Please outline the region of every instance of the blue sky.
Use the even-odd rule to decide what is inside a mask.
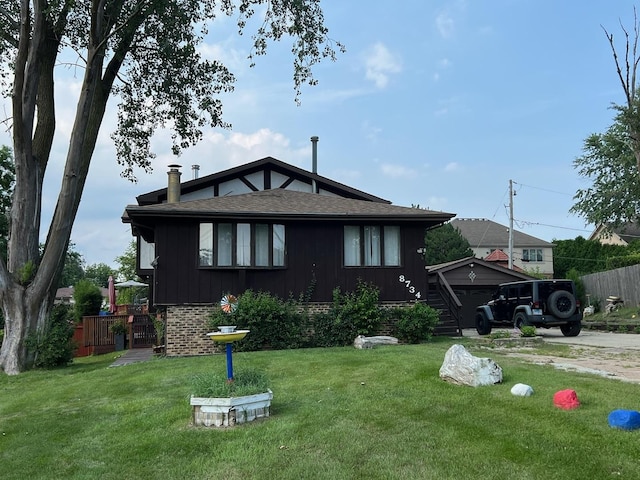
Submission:
[[[224,96],[224,119],[233,125],[232,130],[209,130],[200,144],[176,159],[170,153],[167,133],[160,133],[154,141],[154,174],[138,173],[139,182],[135,185],[121,178],[110,136],[115,120],[115,98],[102,130],[71,239],[89,264],[103,262],[112,265],[131,239],[129,228],[119,220],[127,204],[135,203],[135,196],[166,186],[167,164],[183,164],[183,180],[191,179],[191,164],[200,164],[200,176],[269,156],[311,170],[311,135],[319,136],[317,173],[405,206],[415,205],[454,213],[461,218],[487,218],[508,226],[508,180],[515,181],[514,217],[516,229],[548,241],[589,235],[594,227],[569,212],[577,189],[586,187],[572,166],[588,134],[605,131],[612,121],[611,103],[624,101],[611,52],[601,24],[622,41],[619,22],[633,29],[633,2],[625,0],[542,0],[440,1],[406,0],[391,9],[389,1],[328,1],[322,2],[331,37],[344,43],[348,51],[335,62],[324,62],[314,70],[320,85],[303,88],[302,106],[295,106],[289,40],[271,46],[269,53],[249,69],[250,35],[238,36],[232,19],[222,19],[203,48],[208,56],[221,58],[238,77],[234,93]],[[61,68],[57,72],[59,118],[52,161],[45,184],[43,224],[47,225],[56,199],[81,73]],[[0,144],[11,145],[8,134],[1,132]],[[10,112],[7,102],[0,104],[0,112]]]

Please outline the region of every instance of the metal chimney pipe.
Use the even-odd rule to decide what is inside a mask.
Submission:
[[[312,148],[312,173],[317,175],[317,146],[319,138],[318,136],[311,136]],[[312,179],[312,193],[317,193],[317,187],[315,179]]]
[[[181,165],[176,164],[172,164],[167,167],[169,167],[168,178],[167,199],[167,203],[178,203],[180,200],[181,189],[180,180],[181,173],[180,171]]]
[[[194,179],[194,180],[199,178],[199,172],[200,166],[196,164],[194,165],[192,165],[192,179]]]
[[[319,140],[319,136],[313,136],[311,137],[312,147],[312,173],[317,174],[317,144]]]

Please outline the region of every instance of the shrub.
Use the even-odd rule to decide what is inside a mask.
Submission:
[[[86,280],[80,280],[74,287],[74,315],[76,322],[80,322],[83,316],[87,316],[98,315],[103,301],[102,295],[100,289],[90,281]]]
[[[38,335],[34,334],[27,337],[26,342],[28,348],[35,353],[33,366],[37,368],[51,368],[61,366],[65,366],[72,362],[76,346],[72,339],[74,330],[73,319],[73,313],[70,306],[66,305],[55,305],[52,310],[44,333]]]
[[[270,387],[269,381],[265,373],[261,371],[253,369],[242,369],[234,372],[234,382],[227,381],[226,373],[216,372],[201,373],[193,377],[192,382],[192,392],[193,396],[203,398],[225,398],[233,396],[244,396],[265,393]]]
[[[347,345],[354,340],[355,336],[345,339],[345,335],[340,329],[336,322],[336,318],[332,313],[316,313],[311,316],[310,320],[312,327],[312,331],[308,343],[308,347],[326,347]]]
[[[521,336],[524,337],[535,337],[536,335],[536,330],[535,326],[527,325],[523,325],[525,326],[520,327]]]
[[[243,340],[235,343],[233,348],[239,351],[254,351],[269,347],[275,349],[297,348],[301,346],[302,323],[302,315],[296,312],[296,305],[292,300],[284,301],[266,292],[256,293],[249,289],[238,297],[237,311],[230,314],[223,312],[221,308],[215,309],[208,320],[208,327],[214,329],[221,325],[235,325],[240,329],[247,329],[251,331]]]
[[[342,293],[339,288],[333,290],[333,303],[329,313],[334,316],[335,320],[334,328],[339,330],[337,337],[342,345],[350,344],[356,336],[361,335],[369,336],[378,333],[383,316],[379,304],[379,290],[375,285],[366,283],[359,280],[355,292]]]
[[[393,329],[394,335],[400,340],[407,343],[419,343],[430,339],[436,326],[439,321],[439,312],[435,309],[424,303],[417,302],[412,306],[395,308],[390,311],[390,315],[397,319]]]

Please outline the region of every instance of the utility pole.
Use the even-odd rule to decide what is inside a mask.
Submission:
[[[508,268],[513,270],[513,195],[513,182],[510,178],[509,183],[509,226],[508,249]]]

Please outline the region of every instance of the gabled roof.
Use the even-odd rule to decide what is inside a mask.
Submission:
[[[472,264],[480,265],[492,270],[508,274],[516,278],[524,280],[529,280],[533,278],[520,270],[511,270],[494,262],[490,262],[474,257],[466,257],[461,259],[436,265],[425,266],[427,273],[430,274],[444,273],[465,266],[469,266]]]
[[[348,186],[317,174],[286,163],[270,156],[255,161],[199,178],[181,183],[181,196],[193,192],[218,185],[229,180],[240,178],[248,184],[247,176],[262,171],[272,171],[302,182],[311,185],[315,183],[318,190],[322,190],[345,197],[375,202],[390,203],[389,201]],[[167,187],[137,196],[138,205],[150,205],[165,202],[167,198]],[[283,185],[269,185],[266,189],[283,187]]]
[[[509,239],[508,227],[487,219],[456,218],[451,221],[451,225],[458,229],[463,237],[466,238],[472,248],[480,248],[484,247],[492,249],[508,247]],[[518,231],[514,229],[513,236],[513,242],[516,247],[543,247],[552,248],[554,244]]]
[[[228,219],[263,220],[279,220],[292,219],[358,221],[384,220],[399,223],[408,221],[415,222],[425,222],[431,225],[436,225],[450,220],[455,214],[393,205],[385,203],[281,189],[273,189],[243,194],[172,203],[164,203],[144,206],[132,205],[127,206],[123,221],[136,223],[144,219],[164,217]]]
[[[640,224],[629,222],[619,227],[613,228],[602,224],[598,226],[594,232],[590,235],[589,240],[598,240],[612,233],[616,234],[618,237],[628,244],[634,241],[640,239]]]
[[[499,249],[494,249],[489,255],[484,258],[485,261],[492,262],[508,262],[509,258],[508,256],[503,250]]]

